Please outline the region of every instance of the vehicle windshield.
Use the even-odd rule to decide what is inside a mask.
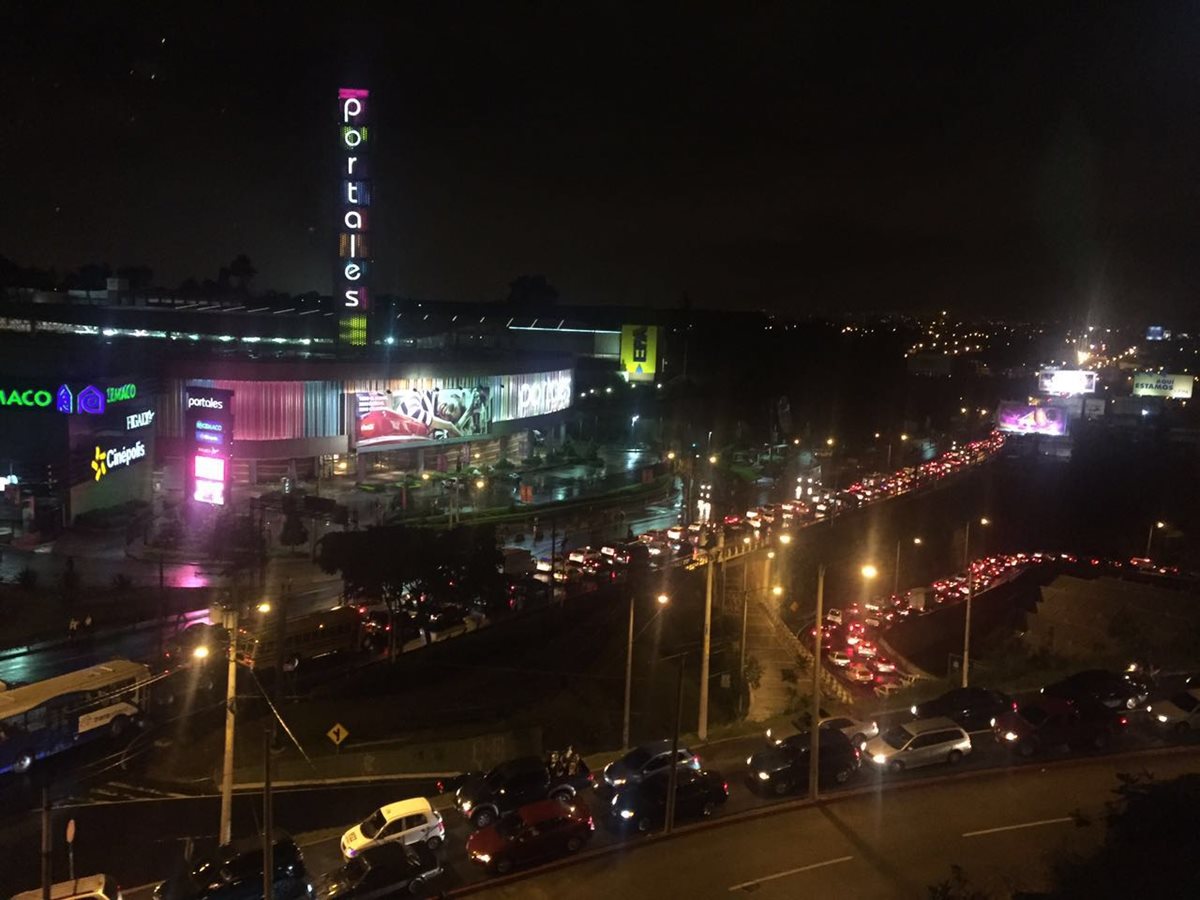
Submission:
[[[1181,710],[1189,713],[1196,709],[1200,702],[1188,692],[1182,692],[1172,698],[1171,702]]]
[[[882,740],[894,749],[900,750],[907,744],[911,737],[910,733],[905,729],[898,726],[890,728],[881,735]]]
[[[523,821],[519,813],[513,812],[502,817],[495,826],[497,833],[506,838],[512,838],[520,831],[523,826]]]
[[[362,857],[356,857],[345,864],[343,868],[343,875],[344,879],[348,884],[353,885],[361,881],[366,875],[369,870],[368,865]]]
[[[381,810],[378,810],[360,824],[360,830],[364,838],[370,840],[375,838],[382,830],[386,826],[387,822]]]
[[[629,752],[621,761],[629,770],[637,770],[643,767],[650,759],[653,754],[645,748],[638,747]]]

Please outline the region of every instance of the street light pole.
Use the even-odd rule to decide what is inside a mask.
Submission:
[[[635,592],[631,592],[629,602],[627,654],[625,677],[624,708],[622,740],[622,749],[628,749],[630,745],[631,691],[633,641],[634,637],[634,604]]]
[[[1164,528],[1166,523],[1161,521],[1157,521],[1152,523],[1149,529],[1144,557],[1149,558],[1150,556],[1153,538],[1156,530],[1160,530]]]
[[[964,558],[968,590],[965,613],[961,685],[964,689],[969,686],[969,661],[972,606],[974,594],[974,578],[971,570],[970,537],[971,522],[969,519],[966,524],[964,542]],[[990,523],[986,517],[979,520],[981,525],[985,526]]]
[[[893,590],[892,595],[894,596],[898,595],[899,591],[901,556],[901,549],[902,539],[897,539],[896,548],[894,572]]]
[[[819,728],[821,693],[820,677],[823,630],[823,597],[826,566],[822,563],[818,567],[818,574],[815,613],[815,628],[812,670],[812,711],[810,725],[809,799],[814,802],[818,800],[819,758]]]
[[[675,805],[677,789],[678,749],[681,728],[685,657],[681,654],[678,658],[679,671],[678,671],[675,727],[672,742],[671,767],[669,774],[666,812],[664,833],[670,834],[674,827],[675,815]]]
[[[704,617],[699,695],[698,737],[701,742],[707,741],[709,692],[710,658],[712,614],[712,603],[715,563],[710,559],[706,569],[705,611]]]
[[[236,684],[237,664],[236,660],[238,631],[237,626],[237,608],[234,603],[225,612],[225,623],[229,634],[226,709],[219,836],[219,845],[229,844],[231,837],[232,793],[234,758]],[[282,652],[281,646],[276,652]]]

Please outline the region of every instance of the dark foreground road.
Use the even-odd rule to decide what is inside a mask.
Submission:
[[[1189,749],[1174,754],[1081,759],[1046,767],[1032,766],[912,785],[902,790],[867,790],[824,804],[704,829],[671,839],[655,838],[626,849],[501,886],[488,887],[474,896],[517,900],[613,898],[724,898],[752,895],[760,900],[830,897],[890,900],[927,897],[927,887],[948,877],[952,863],[963,866],[974,885],[999,893],[1043,885],[1049,857],[1062,850],[1087,850],[1103,840],[1102,808],[1117,784],[1117,773],[1148,771],[1163,779],[1198,770],[1200,751]],[[1080,824],[1075,814],[1082,813],[1088,824]]]

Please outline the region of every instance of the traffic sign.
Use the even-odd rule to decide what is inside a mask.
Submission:
[[[336,723],[327,733],[327,737],[334,743],[335,747],[340,747],[341,743],[348,737],[349,733],[340,723]]]

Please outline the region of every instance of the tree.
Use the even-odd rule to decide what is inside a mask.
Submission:
[[[236,284],[236,289],[241,293],[248,293],[250,283],[257,273],[249,257],[244,253],[239,253],[231,262],[227,268],[228,275]]]
[[[509,284],[510,290],[506,301],[509,305],[524,307],[542,307],[556,304],[559,298],[559,292],[547,280],[545,275],[520,275]]]
[[[284,505],[285,518],[280,535],[280,543],[286,547],[295,547],[306,543],[309,538],[309,534],[298,511],[294,496],[290,495],[285,498]]]

